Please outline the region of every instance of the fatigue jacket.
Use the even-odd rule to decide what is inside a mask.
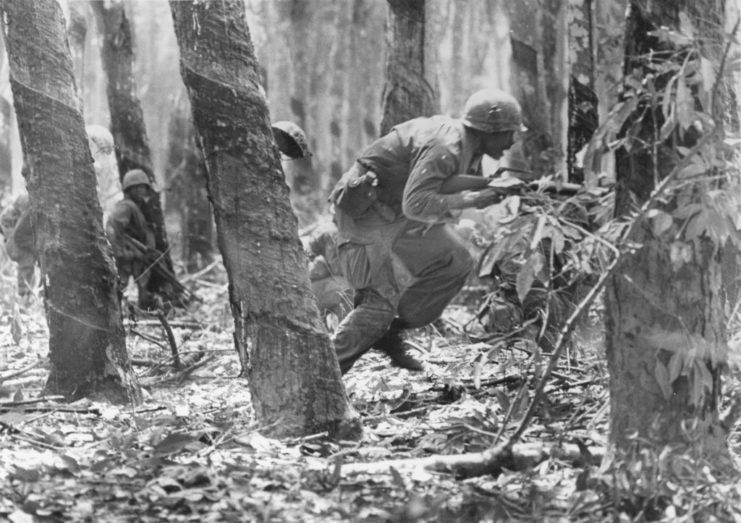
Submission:
[[[376,174],[378,181],[376,203],[362,216],[354,216],[351,224],[338,222],[340,242],[351,241],[366,243],[366,235],[370,230],[403,220],[421,223],[440,223],[450,221],[453,217],[449,202],[454,197],[438,193],[440,188],[448,177],[459,174],[476,174],[479,170],[481,155],[474,155],[473,147],[466,138],[462,121],[441,116],[414,119],[396,126],[389,133],[372,144],[358,158],[357,163],[339,182],[331,198],[337,199],[338,193],[356,178],[370,171]]]
[[[0,227],[5,238],[6,252],[11,259],[19,263],[32,264],[35,257],[35,223],[28,196],[24,194],[17,197],[11,205],[3,211],[0,217]]]
[[[475,155],[472,144],[461,121],[442,116],[434,116],[414,119],[396,126],[387,134],[372,144],[361,154],[356,163],[341,179],[329,198],[335,205],[335,220],[338,226],[338,243],[340,247],[348,243],[368,247],[362,256],[346,262],[344,271],[357,290],[361,284],[361,280],[370,281],[384,296],[396,298],[415,279],[405,268],[403,258],[414,253],[393,253],[394,242],[403,234],[416,233],[422,236],[426,228],[451,221],[454,217],[451,205],[452,196],[440,194],[440,188],[449,177],[460,174],[478,174],[481,155]],[[377,185],[365,187],[357,181],[368,172],[376,173]],[[352,278],[364,267],[366,257],[369,276],[362,278]],[[346,204],[348,195],[352,203]]]
[[[127,235],[150,248],[155,248],[155,238],[154,233],[137,204],[130,199],[125,198],[117,202],[106,223],[106,232],[113,249],[114,257],[128,259],[143,258],[144,254],[128,244],[125,239]]]

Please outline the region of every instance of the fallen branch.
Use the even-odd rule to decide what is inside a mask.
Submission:
[[[212,262],[204,268],[195,273],[186,275],[182,277],[182,282],[187,282],[192,280],[196,280],[202,276],[206,274],[212,270],[222,262],[218,259]]]
[[[166,318],[165,314],[161,310],[158,313],[158,318],[164,329],[169,343],[173,359],[173,366],[176,370],[180,369],[181,365],[180,358],[179,358],[177,346],[173,332]]]
[[[400,473],[405,472],[410,473],[421,470],[432,472],[450,473],[462,478],[486,475],[496,475],[505,470],[525,470],[533,467],[549,458],[569,462],[574,466],[595,465],[601,461],[604,454],[603,448],[592,448],[583,450],[576,444],[553,445],[549,446],[539,443],[528,443],[511,446],[501,445],[479,453],[471,453],[456,455],[440,455],[421,458],[390,460],[370,463],[354,463],[342,465],[342,477],[358,474],[393,474],[392,469]]]
[[[16,371],[13,371],[7,374],[0,376],[0,383],[10,379],[24,374],[32,370],[40,364],[42,360],[37,360],[37,361],[23,368]]]
[[[48,396],[25,400],[2,402],[0,402],[0,408],[13,407],[21,406],[26,405],[31,405],[50,401],[63,400],[66,398],[64,396],[56,395],[54,396]]]
[[[172,328],[182,328],[187,329],[200,330],[204,328],[203,324],[197,322],[177,321],[170,321],[169,324]],[[161,325],[161,322],[158,320],[141,320],[136,322],[136,326],[146,326],[157,327]]]

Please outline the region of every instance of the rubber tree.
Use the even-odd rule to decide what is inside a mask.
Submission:
[[[129,170],[137,168],[145,171],[156,188],[156,181],[150,149],[135,77],[133,71],[134,54],[131,27],[124,8],[124,4],[119,0],[95,0],[90,2],[103,40],[101,48],[101,59],[107,79],[107,95],[111,121],[111,129],[116,147],[115,151],[121,179]],[[162,208],[161,198],[158,193],[157,197],[150,198],[142,210],[148,222],[152,225],[155,236],[155,247],[166,256],[162,258],[171,272],[173,268]],[[167,294],[175,293],[167,281],[156,272],[151,275],[148,285],[149,291]]]
[[[298,238],[296,218],[291,209],[278,151],[274,143],[266,101],[259,81],[258,68],[242,2],[238,0],[213,0],[200,2],[170,2],[175,30],[181,53],[181,73],[189,94],[195,124],[207,166],[208,188],[216,219],[218,242],[229,279],[229,297],[235,324],[235,344],[248,380],[256,415],[261,424],[275,423],[275,431],[281,433],[307,433],[320,429],[347,428],[354,415],[349,406],[336,357],[310,289],[306,258]]]
[[[388,0],[387,42],[389,46],[386,63],[386,81],[383,94],[383,115],[380,127],[381,135],[387,134],[394,125],[416,117],[433,115],[439,112],[439,101],[436,86],[436,79],[432,65],[436,63],[434,43],[431,38],[432,34],[426,18],[426,0]]]
[[[46,393],[63,395],[69,399],[100,394],[118,402],[137,402],[142,395],[127,358],[121,312],[119,307],[114,262],[103,231],[101,208],[97,198],[95,173],[78,97],[62,11],[56,0],[26,2],[0,1],[10,63],[10,79],[27,171],[26,183],[35,219],[35,245],[43,277],[45,302],[48,325],[51,369],[45,388]]]
[[[213,217],[207,195],[205,165],[196,139],[188,97],[183,86],[176,97],[168,126],[167,185],[167,206],[169,215],[175,214],[180,225],[181,249],[181,258],[190,272],[199,269],[199,259],[201,264],[210,262],[213,256],[214,236]]]
[[[659,184],[680,181],[668,195],[656,201],[655,210],[635,226],[630,240],[635,246],[607,287],[607,354],[610,377],[610,440],[617,449],[631,449],[639,441],[648,441],[655,445],[689,445],[694,451],[715,460],[728,457],[727,434],[719,415],[721,370],[727,358],[727,347],[720,262],[721,245],[727,240],[730,229],[718,196],[724,191],[717,165],[722,164],[722,142],[711,99],[715,80],[709,72],[719,70],[722,42],[721,1],[631,0],[626,21],[624,102],[635,108],[622,127],[621,146],[616,152],[616,213],[629,217],[636,207],[649,200]],[[671,38],[671,30],[676,35],[696,34],[694,42],[689,36]],[[698,84],[696,71],[705,76]]]

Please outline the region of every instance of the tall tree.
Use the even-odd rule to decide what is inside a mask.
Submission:
[[[85,46],[88,29],[88,7],[87,3],[81,2],[69,2],[69,13],[67,23],[67,30],[69,41],[70,49],[73,61],[75,77],[77,80],[77,86],[80,91],[80,96],[84,97],[85,59]]]
[[[629,215],[636,205],[647,201],[658,185],[680,179],[670,195],[656,201],[660,206],[634,228],[631,240],[637,247],[624,261],[621,272],[610,281],[607,294],[607,352],[610,377],[611,418],[610,439],[620,449],[632,446],[631,431],[657,444],[693,444],[696,451],[708,457],[727,457],[726,433],[719,419],[720,375],[727,353],[719,258],[720,248],[730,235],[731,227],[722,207],[723,186],[719,185],[722,142],[713,114],[714,79],[711,72],[719,70],[720,54],[718,47],[723,42],[721,1],[632,0],[628,12],[625,41],[625,103],[634,106],[633,116],[623,125],[622,147],[616,151],[617,178],[616,209],[619,215]]]
[[[133,45],[131,29],[123,4],[120,0],[93,0],[91,4],[98,22],[99,30],[103,37],[103,44],[101,48],[102,62],[107,78],[107,95],[111,118],[111,129],[116,147],[115,151],[121,180],[127,171],[137,168],[146,171],[154,187],[156,182],[147,134],[133,70]],[[152,225],[155,235],[155,247],[164,254],[163,260],[171,271],[173,270],[160,195],[150,198],[142,210],[145,216]],[[151,275],[148,285],[149,291],[168,294],[174,292],[167,280],[155,272]]]
[[[219,245],[230,281],[230,301],[236,329],[235,343],[247,375],[257,417],[263,424],[283,420],[276,430],[283,433],[299,433],[342,424],[353,417],[345,392],[336,358],[310,289],[305,255],[298,239],[296,218],[292,213],[278,153],[273,141],[268,111],[259,81],[258,69],[242,2],[238,0],[212,0],[200,2],[170,2],[181,54],[181,73],[190,96],[194,120],[207,164],[208,185],[216,219]]]
[[[426,0],[387,0],[388,8],[387,40],[389,44],[386,66],[386,80],[383,96],[383,116],[380,127],[381,136],[388,133],[393,126],[404,121],[421,116],[429,116],[439,111],[439,103],[434,72],[431,65],[436,63],[430,28],[427,23],[426,12]]]
[[[99,393],[118,401],[137,401],[140,397],[138,384],[128,362],[113,261],[102,227],[102,212],[97,198],[95,175],[74,78],[62,11],[55,0],[41,0],[29,3],[2,0],[0,4],[3,10],[12,90],[28,172],[26,182],[35,216],[36,248],[44,280],[51,366],[45,392],[65,395],[69,399]]]
[[[180,224],[180,235],[182,244],[181,257],[189,271],[199,269],[198,261],[205,263],[211,261],[213,252],[213,220],[207,193],[205,165],[197,142],[187,95],[183,86],[175,99],[169,122],[169,146],[166,172],[168,173],[167,188],[168,214],[176,213]]]
[[[539,175],[551,174],[555,171],[564,174],[566,169],[566,154],[567,128],[565,116],[568,108],[568,83],[567,52],[568,32],[567,16],[570,3],[557,0],[506,2],[506,10],[510,18],[512,59],[511,89],[522,105],[525,122],[528,128],[521,142],[515,145],[508,155],[515,163],[524,162],[527,168]]]

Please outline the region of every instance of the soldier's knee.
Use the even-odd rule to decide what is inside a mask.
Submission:
[[[453,261],[451,265],[453,272],[460,275],[464,280],[473,271],[475,263],[469,251],[463,247],[459,247],[452,250]]]

